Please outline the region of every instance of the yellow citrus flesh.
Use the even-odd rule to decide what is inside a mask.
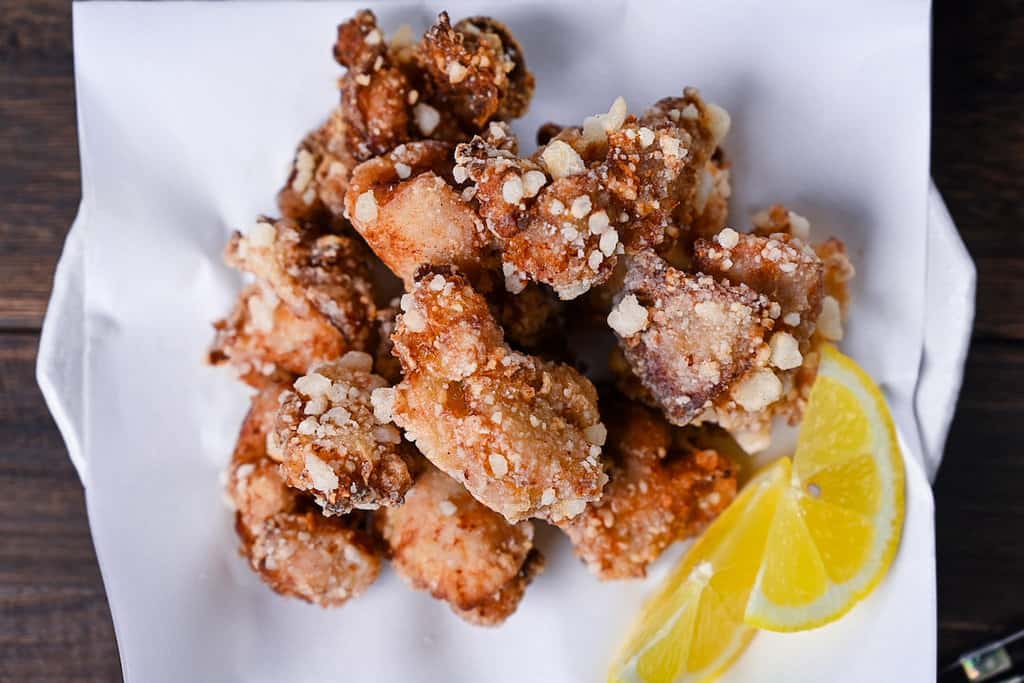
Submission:
[[[781,459],[757,475],[693,546],[642,612],[608,679],[613,683],[693,683],[711,681],[718,677],[747,646],[756,631],[743,623],[744,610],[759,568],[766,538],[778,504],[789,484],[792,474],[789,459]]]
[[[890,566],[899,543],[904,515],[904,469],[893,421],[880,390],[860,367],[829,345],[822,350],[822,360],[799,435],[790,481],[774,510],[756,579],[746,605],[744,619],[748,625],[775,631],[797,631],[816,627],[837,619],[876,587]]]

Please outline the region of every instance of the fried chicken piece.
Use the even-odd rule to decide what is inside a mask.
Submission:
[[[535,87],[534,76],[527,70],[521,46],[505,25],[489,17],[473,17],[461,20],[452,28],[447,12],[441,12],[437,22],[424,34],[420,62],[431,86],[427,96],[440,109],[452,112],[462,125],[472,129],[482,129],[490,120],[517,118],[526,113]]]
[[[506,275],[523,280],[532,279],[550,285],[562,299],[573,299],[608,280],[615,271],[619,255],[659,245],[677,231],[671,224],[678,201],[690,201],[698,174],[690,165],[706,163],[710,153],[694,149],[712,142],[710,110],[691,89],[683,97],[662,101],[639,120],[628,114],[624,100],[618,98],[607,114],[587,118],[582,128],[565,128],[531,159],[523,159],[482,135],[456,147],[456,180],[460,179],[459,167],[472,182],[476,198],[487,227],[501,238]],[[698,117],[692,121],[675,109],[661,110],[666,102],[684,102]],[[697,139],[690,129],[704,136]]]
[[[278,395],[285,389],[285,385],[271,385],[255,396],[249,412],[242,426],[227,478],[227,495],[236,511],[236,530],[241,541],[241,554],[247,558],[252,567],[274,591],[325,607],[338,606],[361,593],[376,580],[381,567],[380,551],[372,536],[365,529],[365,519],[357,516],[330,519],[323,517],[306,496],[286,485],[280,474],[278,463],[268,455],[267,442],[278,407]]]
[[[424,273],[402,300],[403,311],[392,339],[406,376],[394,390],[384,389],[373,392],[379,419],[393,419],[431,462],[464,485],[474,497],[513,523],[532,516],[553,520],[574,517],[589,501],[597,499],[607,478],[599,460],[605,432],[598,413],[596,390],[588,380],[569,367],[510,350],[483,297],[472,289],[465,278],[455,273]]]
[[[347,146],[346,135],[347,126],[341,108],[336,108],[321,127],[307,135],[297,149],[286,184],[278,193],[277,200],[282,216],[300,223],[313,223],[327,221],[341,217],[344,211],[344,198],[351,172],[358,162]]]
[[[534,78],[526,68],[522,50],[506,26],[488,17],[467,18],[452,26],[447,14],[443,12],[418,45],[395,41],[388,46],[372,12],[365,9],[340,26],[334,50],[337,61],[348,69],[340,82],[347,145],[359,162],[384,154],[400,144],[421,139],[462,142],[486,127],[491,120],[519,117],[527,110],[534,88]]]
[[[346,350],[347,345],[340,331],[318,312],[310,310],[305,318],[296,316],[266,284],[256,283],[243,288],[238,302],[229,317],[213,323],[216,333],[209,354],[209,362],[214,365],[228,364],[236,370],[242,380],[254,387],[260,387],[269,382],[288,382],[315,363],[338,357]]]
[[[746,285],[779,305],[778,328],[792,333],[804,349],[821,312],[824,293],[824,266],[814,251],[801,240],[784,233],[777,233],[769,237],[751,234],[741,234],[727,227],[712,240],[698,240],[694,247],[694,265],[697,270],[717,278],[724,278],[733,283]]]
[[[372,333],[372,319],[375,312],[368,257],[364,247],[353,236],[328,232],[314,224],[300,224],[288,219],[275,221],[262,217],[245,236],[238,232],[233,233],[224,257],[230,265],[251,273],[268,284],[295,316],[308,319],[321,315],[340,331],[347,349],[363,350],[369,347]]]
[[[608,317],[608,324],[616,332],[626,360],[643,385],[657,401],[671,423],[681,426],[691,421],[754,366],[763,363],[770,351],[764,337],[773,324],[767,299],[744,285],[735,286],[716,282],[711,276],[686,274],[671,267],[653,252],[645,251],[635,256],[626,274],[622,298]]]
[[[316,366],[306,375],[295,381],[293,390],[283,393],[275,427],[276,440],[283,454],[282,470],[289,485],[311,493],[327,515],[345,514],[354,508],[365,509],[400,505],[411,483],[409,447],[394,426],[376,420],[370,398],[372,391],[388,385],[383,378],[371,372],[373,360],[369,353],[349,352],[338,361]]]
[[[672,225],[689,232],[706,209],[714,187],[713,169],[709,164],[730,129],[731,120],[727,111],[718,105],[706,102],[696,88],[686,88],[682,97],[671,97],[660,100],[643,116],[641,123],[654,129],[670,126],[678,126],[687,132],[687,164],[677,178],[673,188],[674,200]]]
[[[382,510],[376,517],[378,529],[388,545],[396,570],[413,589],[429,591],[433,597],[446,601],[459,616],[471,623],[482,625],[499,625],[515,611],[529,582],[543,569],[543,557],[533,546],[534,525],[526,520],[512,525],[500,515],[477,501],[456,481],[430,466],[417,480],[401,507]]]
[[[693,450],[676,440],[676,431],[657,412],[633,403],[615,401],[605,415],[609,416],[609,435],[606,449],[610,462],[610,480],[600,500],[589,504],[583,513],[560,526],[570,537],[578,557],[602,580],[645,577],[647,567],[672,543],[693,536],[717,516],[734,499],[737,489],[736,470],[730,460],[713,450]]]
[[[470,271],[478,269],[481,261],[488,258],[490,239],[472,206],[453,189],[451,149],[445,142],[425,141],[402,145],[386,155],[362,163],[354,170],[346,198],[348,214],[354,226],[384,263],[410,287],[416,270],[422,265],[458,265]]]
[[[358,160],[362,161],[387,152],[398,145],[411,139],[410,129],[413,119],[408,95],[413,89],[405,72],[392,63],[391,54],[376,21],[375,15],[370,10],[360,10],[353,18],[339,26],[334,51],[335,59],[348,70],[339,82],[342,114],[347,124],[346,133],[347,146]]]
[[[814,251],[822,262],[824,295],[822,299],[822,309],[819,315],[818,333],[826,339],[837,341],[842,338],[842,319],[849,305],[848,282],[855,276],[855,270],[847,255],[845,244],[837,238],[831,238],[813,246]],[[806,218],[788,209],[783,204],[776,204],[755,214],[753,218],[755,234],[765,237],[772,237],[779,233],[797,238],[805,244],[810,244],[811,224]]]

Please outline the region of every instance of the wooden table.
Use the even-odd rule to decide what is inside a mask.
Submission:
[[[34,381],[34,359],[54,265],[79,201],[79,181],[69,4],[60,0],[0,0],[0,680],[105,681],[120,678],[115,639],[85,515],[83,491]],[[964,387],[936,488],[940,661],[977,642],[1024,621],[1024,455],[1017,449],[1024,445],[1024,3],[1017,0],[989,0],[983,4],[949,0],[935,3],[933,173],[979,269],[978,313]]]

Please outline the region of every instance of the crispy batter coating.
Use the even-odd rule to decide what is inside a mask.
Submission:
[[[347,126],[341,108],[336,108],[320,128],[310,133],[300,144],[296,152],[287,181],[278,194],[277,200],[282,216],[301,223],[322,222],[341,217],[344,210],[344,197],[352,170],[358,162],[347,146],[346,134]]]
[[[431,462],[464,485],[476,499],[514,522],[533,516],[553,520],[576,516],[588,501],[597,499],[607,478],[599,461],[604,432],[597,409],[597,395],[591,383],[572,368],[510,350],[484,299],[458,274],[424,273],[410,292],[402,298],[403,311],[392,339],[406,376],[394,391],[380,390],[373,394],[381,419],[392,417]]]
[[[657,412],[635,404],[615,401],[608,412],[609,434],[606,450],[610,461],[610,480],[600,501],[590,503],[582,514],[559,526],[569,535],[577,554],[594,574],[603,580],[644,577],[648,566],[672,543],[693,536],[718,515],[735,497],[737,487],[736,470],[730,460],[713,450],[693,450],[678,442],[674,429]]]
[[[409,448],[394,425],[383,423],[375,419],[370,397],[373,390],[387,386],[387,381],[371,372],[373,358],[364,352],[350,352],[336,362],[318,365],[294,383],[293,390],[283,393],[275,427],[276,438],[283,454],[283,471],[290,486],[310,492],[327,515],[345,514],[354,508],[365,509],[399,505],[412,482],[409,466]]]
[[[452,112],[462,125],[481,130],[490,120],[516,118],[526,113],[534,90],[534,77],[526,68],[523,51],[507,26],[489,17],[475,17],[464,19],[452,27],[447,12],[441,12],[437,23],[424,34],[420,62],[431,86],[428,95],[437,108]]]
[[[467,18],[452,26],[446,13],[426,32],[420,44],[386,42],[373,13],[365,9],[339,27],[334,51],[337,61],[348,69],[339,82],[347,146],[360,162],[385,153],[402,143],[423,139],[457,142],[466,140],[493,120],[520,117],[528,108],[534,87],[534,77],[526,68],[522,50],[506,26],[488,17]]]
[[[618,336],[625,358],[643,385],[659,403],[669,421],[680,426],[689,423],[770,351],[764,337],[774,323],[768,313],[769,301],[744,285],[735,286],[717,282],[710,276],[686,274],[671,267],[653,252],[647,251],[635,256],[625,277],[623,297],[609,316],[608,322]]]
[[[229,317],[213,323],[216,333],[209,354],[209,362],[214,365],[228,364],[236,371],[241,379],[252,386],[259,387],[269,382],[285,382],[302,373],[314,363],[338,357],[348,347],[342,335],[323,315],[311,309],[306,317],[296,316],[266,284],[256,283],[243,288],[239,300]]]
[[[456,181],[464,176],[473,182],[474,193],[487,227],[501,239],[507,276],[521,280],[532,279],[550,285],[562,299],[573,299],[608,280],[614,272],[620,253],[633,253],[658,244],[679,233],[673,222],[679,201],[692,202],[699,173],[714,148],[712,112],[691,88],[682,97],[661,101],[640,119],[627,114],[625,102],[619,97],[607,114],[588,118],[582,128],[564,128],[530,159],[519,158],[514,150],[503,144],[500,128],[456,147]],[[668,106],[675,104],[683,107],[685,113]]]
[[[285,385],[271,385],[255,396],[250,410],[242,426],[227,478],[227,494],[236,511],[236,529],[241,541],[241,552],[249,561],[252,567],[275,591],[325,607],[338,606],[363,592],[378,576],[381,564],[379,548],[371,535],[364,529],[365,519],[355,516],[329,519],[322,516],[307,497],[286,485],[279,471],[279,464],[268,455],[267,440],[278,406],[278,395],[285,389]]]
[[[711,168],[708,163],[727,134],[731,125],[729,114],[720,106],[706,102],[695,88],[686,88],[682,97],[669,97],[658,101],[643,117],[643,123],[653,128],[668,126],[679,126],[688,134],[688,148],[687,163],[674,184],[673,225],[685,231],[691,230],[705,211],[714,186]]]
[[[509,524],[502,516],[475,500],[459,483],[430,466],[417,480],[401,507],[382,510],[377,516],[378,528],[389,547],[396,571],[415,589],[428,591],[436,598],[447,601],[458,615],[470,622],[483,625],[498,625],[515,611],[528,583],[543,567],[543,558],[533,546],[534,529],[530,521]]]
[[[372,319],[375,312],[368,257],[364,247],[353,236],[328,232],[314,224],[302,224],[286,219],[275,221],[262,217],[246,236],[236,232],[230,240],[225,257],[228,264],[251,273],[269,285],[297,317],[309,318],[319,313],[340,331],[348,349],[368,349],[372,333]]]
[[[388,154],[362,163],[354,170],[346,198],[347,213],[356,229],[385,264],[410,287],[418,267],[422,265],[457,265],[471,271],[476,270],[489,253],[490,238],[472,206],[453,189],[451,147],[444,142],[426,141],[402,145]]]
[[[694,247],[694,263],[697,270],[717,278],[724,278],[737,285],[744,284],[781,306],[776,327],[790,331],[802,345],[806,346],[820,313],[824,294],[824,269],[821,259],[801,240],[784,233],[778,233],[768,237],[751,234],[741,234],[726,228],[712,240],[698,240]]]

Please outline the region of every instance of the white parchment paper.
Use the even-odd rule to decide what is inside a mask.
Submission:
[[[298,139],[323,118],[336,100],[337,67],[330,56],[336,25],[364,3],[77,3],[74,8],[75,57],[83,183],[83,203],[59,270],[41,348],[39,378],[87,489],[90,520],[113,614],[126,678],[130,681],[602,681],[609,661],[642,601],[682,551],[674,547],[643,582],[598,584],[573,557],[566,541],[548,528],[538,534],[549,568],[529,589],[519,611],[500,629],[468,627],[429,595],[409,591],[390,570],[361,598],[339,610],[326,611],[273,595],[236,555],[231,513],[222,505],[219,481],[247,403],[245,388],[224,372],[202,366],[211,321],[228,311],[241,280],[219,260],[228,232],[275,208],[272,203]],[[732,112],[733,130],[725,145],[734,165],[733,222],[744,227],[753,211],[778,200],[810,218],[816,235],[843,237],[858,271],[845,349],[875,376],[888,394],[907,447],[908,515],[898,559],[880,589],[842,621],[814,632],[786,636],[761,634],[726,681],[934,681],[935,617],[932,499],[923,468],[922,432],[930,454],[941,448],[972,308],[966,297],[941,327],[961,344],[952,353],[929,352],[941,368],[924,401],[918,391],[926,317],[926,277],[938,277],[928,264],[929,3],[917,0],[834,3],[722,0],[712,3],[506,2],[370,3],[387,30],[407,21],[420,30],[445,6],[455,17],[488,12],[511,24],[539,83],[531,114],[514,126],[527,141],[545,120],[578,121],[624,94],[634,111],[691,83]],[[954,254],[942,278],[970,278],[963,254]],[[946,228],[944,245],[960,245]]]

